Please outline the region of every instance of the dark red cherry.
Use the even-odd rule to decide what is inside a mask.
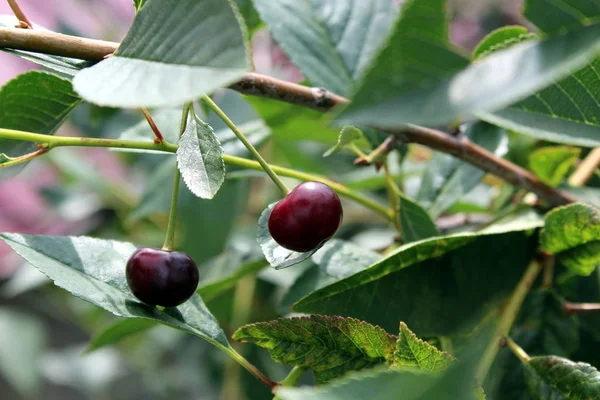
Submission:
[[[196,290],[199,280],[199,274],[195,262],[185,253],[174,251],[168,251],[150,248],[140,248],[132,254],[127,263],[126,270],[126,277],[129,288],[138,299],[147,304],[168,307],[173,307],[181,304],[190,298]]]
[[[293,251],[304,252],[312,251],[320,246],[334,235],[343,220],[343,209],[338,195],[327,185],[319,182],[309,181],[301,184],[294,188],[285,198],[275,205],[270,215],[268,222],[269,231],[274,240],[281,246]]]

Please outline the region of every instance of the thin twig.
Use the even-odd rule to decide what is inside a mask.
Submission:
[[[33,25],[26,16],[20,7],[17,0],[7,0],[8,3],[11,9],[21,24],[20,27],[28,29],[32,29]]]
[[[575,187],[582,186],[594,175],[594,173],[598,168],[600,164],[600,148],[593,149],[579,165],[574,173],[570,177],[568,181],[570,185]]]
[[[155,143],[162,143],[164,139],[164,138],[158,127],[154,121],[147,108],[141,108],[140,110],[146,119],[150,127],[154,133],[156,137]]]
[[[417,143],[454,156],[495,175],[516,186],[524,188],[538,195],[553,206],[568,204],[577,201],[574,196],[546,185],[530,172],[508,161],[501,158],[473,143],[463,136],[454,137],[440,131],[413,125],[391,131],[386,131],[399,137],[405,142]],[[114,52],[118,48],[118,43],[86,39],[52,32],[5,28],[0,28],[0,47],[38,52],[98,62],[103,60],[105,56]],[[250,73],[229,87],[243,94],[269,98],[315,109],[321,111],[328,111],[337,106],[349,103],[348,99],[320,88],[313,88],[295,84],[255,73]]]
[[[562,308],[565,314],[569,315],[580,314],[600,313],[600,303],[572,303],[568,302],[563,304]]]

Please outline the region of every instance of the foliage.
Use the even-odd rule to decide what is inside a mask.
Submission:
[[[127,0],[133,21],[121,44],[56,35],[33,21],[33,29],[15,28],[15,17],[0,16],[0,50],[46,68],[13,76],[0,88],[0,242],[0,295],[9,300],[0,306],[0,374],[15,392],[29,399],[45,395],[39,389],[67,385],[90,398],[123,398],[119,391],[136,387],[138,398],[262,398],[342,400],[358,398],[422,400],[433,399],[600,399],[599,373],[600,247],[600,122],[600,6],[593,0],[555,1],[528,0],[505,27],[502,18],[485,18],[468,48],[456,44],[461,12],[451,14],[445,0],[369,1]],[[342,199],[344,220],[335,237],[308,252],[293,252],[274,242],[267,225],[273,206],[302,181],[318,181],[330,186]],[[172,309],[147,305],[131,294],[124,267],[137,247],[164,247],[189,254],[199,267],[200,281],[193,298]],[[65,21],[65,33],[82,33]]]

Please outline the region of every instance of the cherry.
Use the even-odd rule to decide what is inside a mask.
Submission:
[[[190,298],[196,290],[199,280],[199,273],[195,263],[186,253],[174,251],[168,251],[146,247],[136,250],[129,259],[126,266],[126,277],[129,288],[138,299],[147,304],[168,307],[173,307],[181,304]]]
[[[301,184],[294,188],[285,198],[275,205],[269,217],[268,224],[269,231],[274,240],[283,247],[293,251],[306,252],[311,251],[319,247],[334,235],[343,220],[343,209],[338,195],[328,186],[320,182],[310,181]]]

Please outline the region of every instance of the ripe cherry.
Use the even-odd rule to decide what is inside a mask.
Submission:
[[[319,182],[309,181],[301,184],[294,188],[285,198],[275,205],[268,220],[268,228],[271,235],[278,244],[290,250],[301,252],[311,251],[319,247],[334,235],[343,220],[343,209],[338,195],[327,185]]]
[[[126,266],[126,277],[128,285],[132,292],[138,299],[147,304],[168,307],[173,307],[181,304],[190,298],[196,290],[199,280],[199,274],[195,262],[186,254],[182,252],[164,250],[149,248],[140,248],[131,255]]]

